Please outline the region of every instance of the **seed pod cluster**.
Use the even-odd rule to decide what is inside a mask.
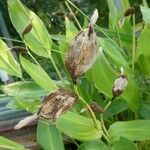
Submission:
[[[84,73],[92,66],[96,59],[98,51],[97,39],[96,34],[93,27],[98,17],[98,12],[96,9],[92,17],[88,28],[84,29],[77,34],[72,41],[69,47],[69,50],[66,56],[65,62],[67,69],[71,75],[72,79],[75,81],[78,77]]]

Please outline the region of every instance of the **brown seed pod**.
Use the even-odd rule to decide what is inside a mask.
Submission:
[[[68,110],[73,107],[76,103],[78,99],[78,96],[72,92],[62,89],[60,89],[52,93],[45,98],[41,107],[38,113],[38,116],[41,117],[42,117],[53,120],[54,121],[64,112]]]
[[[96,102],[92,102],[90,105],[90,106],[93,111],[93,112],[97,112],[102,113],[104,112],[103,108],[97,103]]]
[[[16,52],[23,53],[28,52],[26,51],[28,50],[23,47],[17,46],[15,46],[9,49],[12,50]]]
[[[126,17],[130,15],[135,14],[135,9],[133,7],[129,7],[124,13],[125,18]]]
[[[65,62],[67,69],[71,75],[72,79],[75,81],[78,77],[84,73],[92,66],[96,59],[98,51],[97,39],[96,34],[93,27],[98,17],[98,13],[97,10],[96,10],[91,18],[91,20],[88,28],[84,29],[77,34],[72,41],[69,47],[69,50],[66,56]]]
[[[32,29],[33,27],[32,22],[33,18],[31,19],[30,20],[28,24],[25,28],[23,32],[22,33],[22,37],[24,37],[24,35],[29,33]]]
[[[125,89],[128,83],[128,79],[127,78],[124,74],[124,72],[122,72],[120,76],[116,79],[114,85],[112,89],[113,96],[112,100],[113,99],[121,95]]]

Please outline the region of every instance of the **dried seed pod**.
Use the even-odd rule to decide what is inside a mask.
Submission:
[[[38,113],[27,117],[19,122],[14,128],[15,129],[19,129],[34,121],[40,117],[42,117],[54,121],[64,112],[68,110],[73,107],[76,103],[78,99],[78,96],[75,94],[73,92],[62,89],[58,89],[58,90],[50,94],[45,98],[41,107]]]
[[[121,95],[126,87],[128,83],[128,79],[127,78],[124,74],[123,70],[122,69],[120,76],[116,79],[112,90],[113,96],[113,98],[111,99],[113,99]]]
[[[97,112],[102,113],[104,112],[103,108],[97,103],[96,102],[92,102],[91,101],[90,106],[93,111],[93,112]],[[84,108],[79,112],[82,113],[83,113],[89,110],[88,109],[87,107],[85,108]]]
[[[54,121],[64,112],[68,110],[73,107],[76,102],[77,102],[78,96],[75,94],[69,91],[62,89],[60,89],[56,91],[47,96],[43,102],[42,106],[39,111],[38,114],[38,116],[43,117],[48,119],[52,119]]]
[[[33,18],[31,18],[28,24],[25,28],[23,32],[22,33],[22,37],[24,37],[24,35],[29,33],[32,29],[33,27],[32,22]]]
[[[98,112],[103,113],[104,111],[102,107],[97,103],[96,102],[92,102],[90,105],[90,106],[93,111],[94,112]]]
[[[23,53],[28,52],[26,51],[28,50],[23,47],[17,46],[15,46],[9,49],[12,50],[16,52]]]
[[[135,13],[135,9],[132,7],[128,8],[124,13],[125,18],[126,17],[130,15],[133,15]]]
[[[98,51],[97,40],[96,34],[93,27],[98,17],[98,12],[96,9],[92,17],[88,28],[84,29],[77,34],[72,41],[69,47],[69,50],[66,56],[65,62],[67,69],[70,73],[73,80],[75,81],[78,77],[84,73],[92,66],[96,59]]]

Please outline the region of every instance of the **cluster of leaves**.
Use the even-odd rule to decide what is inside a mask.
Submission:
[[[147,5],[146,1],[143,1],[145,7],[141,6],[141,10],[143,17],[143,23],[141,23],[140,34],[136,35],[136,29],[140,29],[135,26],[135,15],[125,17],[124,13],[130,6],[129,2],[121,0],[117,3],[111,0],[108,0],[109,12],[109,28],[111,32],[106,32],[98,26],[95,27],[97,33],[103,33],[103,38],[98,37],[98,43],[100,48],[96,62],[85,75],[80,78],[80,82],[77,82],[77,87],[80,97],[84,99],[87,103],[91,103],[93,100],[103,107],[107,106],[108,100],[112,98],[112,89],[114,82],[120,73],[118,71],[121,66],[125,69],[125,74],[128,78],[128,85],[121,97],[114,100],[107,110],[103,113],[101,119],[99,113],[95,114],[97,119],[95,123],[99,126],[96,129],[94,122],[89,116],[88,112],[83,115],[79,114],[80,110],[85,107],[80,101],[73,110],[63,114],[57,119],[54,125],[45,120],[40,120],[38,124],[37,135],[37,141],[42,148],[46,150],[50,149],[55,150],[64,150],[64,145],[62,136],[62,132],[71,138],[79,141],[80,146],[75,142],[78,146],[78,150],[103,149],[122,149],[125,144],[127,149],[137,149],[138,145],[145,147],[147,147],[147,143],[142,144],[141,141],[150,140],[150,123],[149,116],[150,112],[149,91],[148,87],[150,72],[150,53],[148,50],[148,38],[150,35],[150,30],[149,26],[150,22],[150,10]],[[56,90],[60,87],[72,89],[72,82],[64,65],[65,53],[66,53],[70,42],[79,31],[68,18],[65,19],[66,31],[66,35],[49,35],[48,31],[39,17],[25,6],[18,0],[7,0],[9,13],[12,23],[19,34],[26,48],[27,52],[19,54],[19,63],[14,59],[9,49],[2,39],[0,42],[0,69],[5,70],[8,74],[20,78],[22,81],[0,87],[5,94],[14,98],[11,106],[25,109],[33,113],[36,113],[41,104],[40,100],[41,96],[45,96],[46,94]],[[33,56],[31,52],[35,53],[35,54],[51,61],[55,69],[60,81],[53,81],[50,77],[44,70]],[[2,137],[0,139],[0,147],[14,149],[26,149],[21,146]],[[71,7],[73,7],[79,11],[87,23],[89,18],[69,0],[66,0],[66,5],[71,11]],[[21,65],[31,77],[34,81],[24,81],[22,74],[22,70]],[[23,35],[23,32],[30,23],[32,19],[32,28],[27,34]],[[33,62],[28,60],[26,56],[30,56]],[[108,36],[114,34],[114,40]],[[57,67],[57,66],[61,67],[61,74]]]

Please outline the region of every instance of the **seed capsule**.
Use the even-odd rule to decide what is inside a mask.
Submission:
[[[28,50],[23,47],[17,46],[15,46],[9,49],[19,53],[23,53],[28,52],[26,51]]]
[[[98,17],[98,12],[96,9],[92,17],[88,28],[84,29],[77,34],[72,41],[69,47],[69,50],[66,56],[65,62],[67,69],[71,75],[72,79],[75,81],[78,77],[84,73],[92,66],[95,61],[97,57],[98,50],[96,33],[95,32],[93,27]]]
[[[124,13],[125,18],[126,17],[135,13],[135,9],[132,7],[128,8]]]
[[[97,103],[96,102],[92,102],[90,105],[90,106],[93,111],[93,112],[97,112],[102,113],[104,112],[103,108]]]
[[[111,99],[113,99],[121,95],[125,89],[128,83],[127,77],[125,76],[123,70],[122,71],[120,75],[115,81],[112,91],[113,95],[113,98]]]

